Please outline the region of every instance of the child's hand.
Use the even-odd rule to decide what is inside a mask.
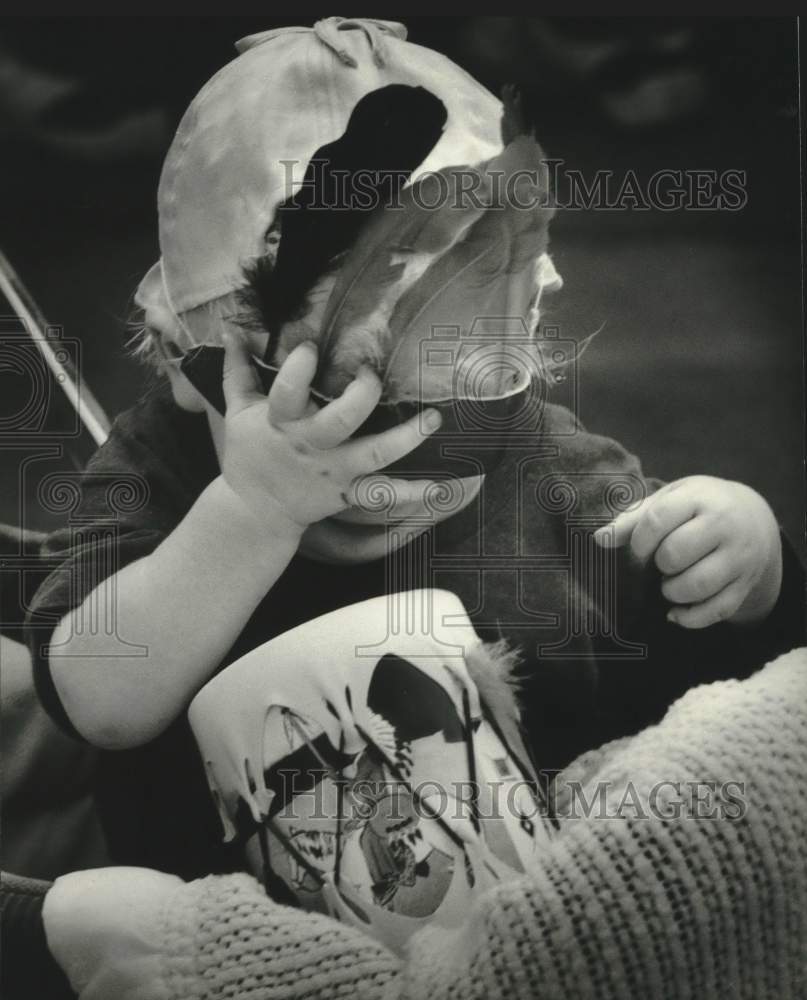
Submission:
[[[319,409],[309,396],[318,361],[316,346],[305,342],[294,349],[283,364],[267,396],[263,395],[245,347],[233,338],[227,338],[223,389],[227,403],[222,478],[255,516],[275,530],[297,537],[310,525],[343,510],[355,503],[355,483],[363,477],[389,465],[408,453],[441,424],[439,412],[430,409],[385,432],[348,440],[374,409],[381,395],[381,382],[370,369],[363,369],[339,398]],[[407,483],[391,480],[405,489]]]
[[[674,606],[667,619],[687,628],[703,628],[722,620],[745,624],[756,624],[768,616],[778,598],[782,573],[781,546],[778,524],[767,502],[751,488],[739,483],[706,476],[691,476],[668,485],[596,532],[594,537],[602,546],[621,546],[629,542],[632,554],[642,562],[652,557],[663,576],[662,593]]]
[[[176,876],[143,868],[109,867],[70,873],[57,879],[46,895],[42,915],[49,950],[68,978],[73,989],[84,1000],[114,997],[118,1000],[141,1000],[145,997],[165,995],[165,983],[161,978],[167,943],[161,930],[159,916],[163,912],[181,913],[186,884]]]

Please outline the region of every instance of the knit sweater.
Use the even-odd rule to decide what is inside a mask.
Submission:
[[[502,884],[479,899],[463,927],[450,932],[433,926],[415,936],[403,961],[357,931],[327,918],[274,904],[247,874],[212,876],[187,884],[172,880],[134,948],[118,947],[91,972],[84,964],[82,1000],[113,996],[136,1000],[327,998],[422,1000],[574,997],[601,1000],[717,998],[804,998],[807,987],[807,649],[784,655],[748,680],[718,682],[692,690],[674,704],[660,724],[582,756],[557,779],[559,829],[548,852],[531,872]],[[58,923],[67,924],[76,875],[56,883],[49,934],[52,949],[64,963]],[[83,959],[73,954],[69,960],[79,970]]]

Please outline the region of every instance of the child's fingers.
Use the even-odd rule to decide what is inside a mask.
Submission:
[[[359,524],[378,524],[379,514],[384,514],[391,523],[398,523],[413,517],[423,518],[424,513],[448,512],[462,508],[468,497],[476,494],[479,488],[478,476],[438,481],[430,479],[409,480],[392,477],[380,472],[359,476],[352,482],[349,494],[351,509],[339,515],[341,520]]]
[[[672,603],[681,604],[697,604],[709,599],[740,577],[735,568],[722,550],[716,550],[683,572],[663,580],[661,587],[663,596]]]
[[[327,449],[335,447],[343,442],[358,430],[377,405],[382,391],[381,382],[371,369],[363,367],[357,376],[347,387],[341,396],[320,410],[307,421],[305,435],[309,443],[318,448]]]
[[[422,507],[424,498],[430,487],[434,484],[434,480],[407,480],[387,475],[381,471],[358,476],[354,479],[352,485],[355,489],[355,495],[360,502],[362,496],[371,496],[382,490],[396,506],[401,505],[411,506],[417,504]],[[354,506],[361,506],[358,501]]]
[[[621,547],[630,539],[634,530],[651,503],[655,503],[661,498],[677,490],[684,484],[686,480],[677,480],[662,487],[654,493],[646,497],[618,515],[608,524],[601,527],[594,534],[594,540],[604,547]]]
[[[429,480],[410,481],[391,477],[379,472],[358,476],[353,480],[347,493],[351,508],[341,519],[355,523],[377,523],[379,513],[385,514],[392,520],[398,521],[412,513],[413,509],[423,511],[423,497],[433,481]]]
[[[650,503],[669,492],[679,487],[681,480],[665,485],[661,489],[637,502],[629,508],[618,515],[608,524],[598,529],[594,534],[594,538],[602,547],[620,547],[628,541]]]
[[[737,612],[746,596],[742,581],[737,579],[707,600],[689,607],[677,607],[670,610],[667,616],[668,620],[683,627],[693,629],[699,629],[708,627],[729,618]]]
[[[689,520],[666,536],[656,550],[654,559],[657,567],[662,574],[669,576],[681,573],[714,551],[719,543],[705,518],[697,516]]]
[[[353,471],[353,475],[359,475],[385,468],[409,453],[440,426],[442,419],[438,410],[428,409],[393,428],[379,434],[362,437],[340,446],[346,466]]]
[[[316,373],[318,358],[316,346],[311,341],[305,341],[297,346],[288,356],[275,377],[268,396],[269,418],[275,425],[299,419],[305,414],[309,403],[311,383]]]
[[[614,544],[619,545],[625,544],[629,537],[631,550],[634,556],[641,561],[647,560],[669,534],[692,518],[696,511],[696,500],[690,491],[681,489],[661,491],[645,500],[640,506],[619,516],[610,527],[613,533]]]
[[[246,345],[239,339],[226,332],[223,337],[225,354],[222,386],[226,405],[226,412],[228,416],[236,414],[263,397],[258,376],[252,365]]]
[[[631,537],[630,544],[633,555],[640,561],[645,561],[651,557],[665,538],[672,532],[690,520],[696,514],[696,501],[691,492],[686,490],[676,490],[653,496]]]
[[[597,530],[593,537],[601,546],[617,548],[622,547],[630,538],[645,510],[650,498],[646,499],[617,516],[613,521]]]

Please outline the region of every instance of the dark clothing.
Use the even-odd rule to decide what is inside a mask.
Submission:
[[[0,977],[1,994],[5,1000],[30,1000],[35,997],[45,1000],[74,1000],[75,995],[65,975],[48,948],[43,917],[44,898],[52,883],[1,872],[0,877],[0,925],[3,961]]]
[[[748,674],[774,655],[805,642],[804,574],[789,544],[783,539],[785,574],[779,602],[765,623],[753,630],[722,624],[697,632],[668,624],[656,568],[635,566],[626,549],[608,552],[593,543],[591,532],[659,484],[643,478],[639,462],[614,441],[586,433],[567,410],[547,404],[533,436],[514,441],[474,502],[390,557],[358,566],[329,566],[297,556],[253,614],[222,666],[276,635],[320,614],[382,593],[428,586],[451,590],[461,598],[482,639],[505,637],[522,649],[524,726],[538,768],[559,768],[581,752],[657,721],[671,702],[695,683]],[[205,416],[186,414],[174,405],[167,386],[158,386],[137,406],[117,419],[109,440],[89,462],[68,527],[49,537],[44,552],[59,565],[38,591],[28,627],[38,689],[48,711],[68,730],[72,729],[54,688],[43,648],[59,618],[119,568],[149,553],[174,529],[219,470]],[[98,798],[115,861],[173,871],[186,878],[239,866],[239,858],[225,847],[185,716],[146,748],[104,753]]]

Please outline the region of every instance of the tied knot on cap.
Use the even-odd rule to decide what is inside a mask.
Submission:
[[[405,26],[399,23],[375,19],[331,17],[316,22],[313,29],[317,37],[332,50],[343,64],[357,69],[358,63],[354,55],[343,45],[339,35],[341,31],[359,30],[364,33],[368,41],[374,63],[379,67],[384,67],[386,60],[386,36],[393,36],[402,40],[406,40],[407,32]]]

